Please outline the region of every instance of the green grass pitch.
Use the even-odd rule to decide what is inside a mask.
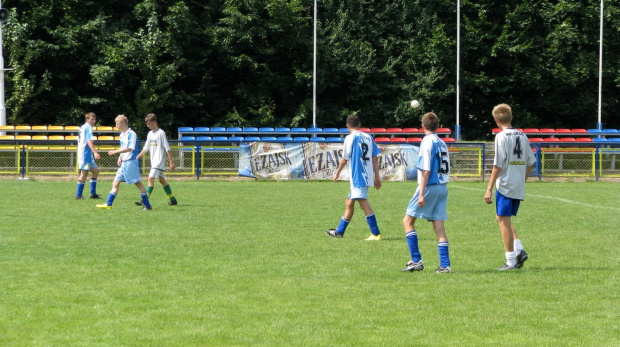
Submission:
[[[493,206],[484,203],[485,182],[450,182],[448,231],[453,275],[433,273],[438,264],[436,242],[430,223],[418,220],[417,227],[421,250],[427,269],[418,273],[399,272],[409,258],[401,221],[416,182],[384,182],[384,187],[369,194],[383,235],[382,242],[364,242],[369,232],[359,205],[343,240],[330,238],[323,231],[336,226],[343,212],[348,182],[180,181],[171,183],[180,205],[166,206],[167,198],[158,182],[151,198],[153,211],[141,211],[133,202],[139,199],[136,187],[122,185],[112,210],[97,210],[93,200],[74,201],[75,182],[0,180],[0,345],[295,346],[415,346],[429,345],[498,346],[620,346],[619,234],[620,217],[620,184],[608,182],[557,183],[529,182],[525,199],[514,222],[530,258],[522,270],[504,273],[493,270],[503,264],[504,254]],[[104,178],[97,190],[104,197],[112,183]]]

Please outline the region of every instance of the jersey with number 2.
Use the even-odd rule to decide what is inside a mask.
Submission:
[[[371,135],[358,131],[354,131],[345,138],[344,145],[343,158],[347,160],[349,165],[351,186],[354,188],[369,187],[374,187],[374,170],[372,158],[380,154],[380,150],[374,141]]]
[[[421,170],[430,171],[430,173],[427,185],[441,184],[445,184],[449,182],[450,174],[450,166],[448,149],[445,143],[435,134],[428,134],[423,139],[420,145],[417,167],[418,167],[418,182],[420,182]]]

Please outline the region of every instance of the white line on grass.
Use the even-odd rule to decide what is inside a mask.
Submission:
[[[609,206],[595,205],[591,204],[583,203],[576,201],[555,197],[550,196],[546,196],[531,194],[526,193],[526,197],[533,197],[537,198],[554,200],[566,203],[587,207],[612,210],[616,211],[620,211],[620,208],[613,207]],[[455,188],[485,192],[485,189],[480,189],[476,188],[464,187],[452,184],[448,187]]]

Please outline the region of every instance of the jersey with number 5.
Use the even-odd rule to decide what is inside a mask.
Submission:
[[[495,140],[495,155],[493,165],[502,169],[496,183],[496,188],[499,193],[507,197],[514,199],[523,200],[525,192],[526,168],[536,163],[536,159],[530,146],[529,140],[521,131],[514,129],[505,129],[497,134]]]
[[[349,165],[351,186],[355,188],[368,187],[374,187],[374,170],[372,158],[380,154],[380,150],[374,141],[373,136],[357,130],[347,136],[344,141],[343,158],[347,160]]]
[[[449,182],[450,174],[450,165],[449,154],[447,146],[436,134],[428,134],[423,139],[420,145],[417,167],[418,169],[418,182],[420,182],[421,175],[421,171],[430,171],[430,173],[427,185],[441,184],[445,184]]]

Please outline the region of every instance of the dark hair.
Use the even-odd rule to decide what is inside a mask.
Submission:
[[[151,113],[149,114],[145,117],[145,121],[147,122],[151,122],[152,121],[157,122],[157,118],[155,114]]]
[[[429,112],[424,115],[422,119],[422,124],[427,131],[435,132],[439,126],[439,117],[434,113],[433,112]]]
[[[349,127],[354,128],[359,128],[360,126],[360,121],[359,117],[355,114],[354,114],[347,116],[347,120],[346,123]]]

